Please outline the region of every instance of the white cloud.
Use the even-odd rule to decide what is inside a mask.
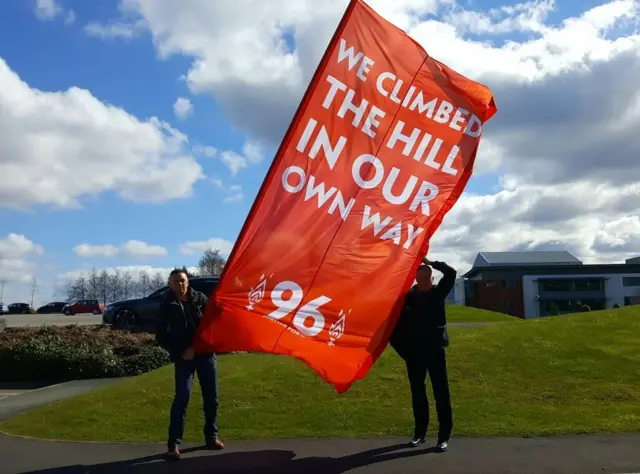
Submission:
[[[223,200],[224,203],[236,203],[240,202],[244,200],[244,191],[242,186],[238,184],[234,184],[228,185],[222,180],[216,177],[212,177],[210,180],[214,187],[221,191],[224,195]]]
[[[236,176],[242,169],[246,169],[252,164],[257,164],[263,161],[264,147],[257,142],[252,141],[248,141],[243,144],[242,155],[230,150],[224,151],[220,154],[220,159],[229,169],[232,176]]]
[[[194,184],[204,177],[202,168],[188,152],[186,136],[156,118],[140,120],[120,108],[101,102],[88,91],[74,87],[62,92],[48,92],[30,88],[0,57],[0,157],[0,205],[22,209],[41,204],[47,204],[63,208],[78,207],[83,197],[96,195],[108,190],[113,191],[123,199],[142,202],[162,202],[191,195]]]
[[[189,99],[184,97],[179,97],[173,105],[173,109],[175,114],[178,118],[182,120],[193,114],[193,105]]]
[[[244,143],[243,150],[243,154],[250,163],[255,164],[260,163],[263,159],[263,152],[264,152],[263,148],[260,144],[253,142],[249,141]]]
[[[549,13],[553,11],[555,6],[553,0],[535,0],[533,1],[491,9],[487,12],[470,11],[460,7],[455,7],[445,17],[446,22],[454,26],[459,33],[488,34],[501,35],[512,32],[535,33],[545,33],[550,31],[544,23]]]
[[[73,250],[76,255],[82,258],[111,258],[117,256],[119,253],[119,247],[110,244],[100,245],[94,245],[83,243],[84,244],[79,244],[74,247]]]
[[[64,8],[54,0],[36,0],[35,13],[38,18],[43,21],[51,21],[59,17],[63,17],[65,24],[73,23],[75,20],[75,12],[71,9],[66,9]]]
[[[94,22],[88,23],[84,28],[85,33],[89,36],[104,39],[112,39],[119,38],[129,40],[138,37],[141,33],[145,31],[146,23],[142,20],[137,20],[135,21],[118,21],[105,24]]]
[[[243,156],[233,151],[227,150],[229,151],[224,151],[220,154],[220,158],[224,164],[228,167],[230,171],[232,176],[236,176],[239,172],[241,170],[248,167],[248,160]]]
[[[228,203],[236,203],[242,201],[244,198],[244,194],[243,189],[241,185],[231,185],[228,189],[228,194],[223,200],[223,202]]]
[[[216,156],[218,151],[216,147],[210,146],[197,146],[195,147],[194,148],[194,153],[210,158],[212,158]]]
[[[14,302],[30,302],[30,298],[26,298],[30,292],[30,286],[37,273],[38,267],[37,259],[44,254],[44,250],[43,246],[35,243],[23,235],[11,233],[5,237],[0,239],[0,287],[2,287],[2,294],[0,297],[0,303],[7,305]]]
[[[0,240],[0,259],[6,260],[9,259],[18,259],[35,256],[41,256],[44,252],[44,248],[40,245],[34,243],[23,235],[19,235],[11,232],[6,238]]]
[[[128,240],[122,247],[122,251],[123,255],[131,257],[142,258],[160,257],[168,255],[166,248],[158,245],[150,245],[145,242],[136,240]]]
[[[82,258],[112,258],[117,256],[133,258],[149,258],[166,256],[167,252],[166,248],[158,245],[151,245],[145,242],[137,240],[130,240],[119,246],[111,244],[95,245],[85,243],[76,245],[73,250],[76,255]]]
[[[229,255],[233,247],[234,243],[220,238],[212,238],[205,241],[193,241],[184,243],[179,246],[179,253],[184,256],[189,256],[201,254],[208,249],[218,250],[225,255]]]
[[[475,167],[476,176],[489,173],[504,176],[498,188],[480,195],[464,194],[432,239],[432,253],[444,256],[458,266],[469,265],[479,250],[565,247],[587,262],[620,261],[640,251],[634,239],[640,208],[640,136],[636,130],[640,119],[640,90],[631,78],[640,77],[640,3],[636,0],[611,0],[570,17],[558,20],[562,12],[552,0],[537,0],[480,11],[451,1],[397,0],[372,0],[367,3],[422,44],[430,55],[493,89],[499,113],[487,124]],[[192,0],[178,4],[169,0],[123,0],[122,12],[144,19],[160,56],[182,55],[193,60],[185,76],[192,93],[211,94],[234,125],[248,134],[247,143],[262,143],[265,149],[278,144],[349,0],[254,2],[250,0]],[[222,152],[219,156],[235,176],[250,165],[254,149],[246,145],[242,152]]]

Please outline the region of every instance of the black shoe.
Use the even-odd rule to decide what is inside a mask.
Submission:
[[[437,443],[436,448],[439,452],[446,452],[448,449],[448,440],[441,440],[439,439]]]
[[[410,441],[410,446],[415,447],[425,443],[426,441],[426,436],[418,437],[419,436],[414,436]]]

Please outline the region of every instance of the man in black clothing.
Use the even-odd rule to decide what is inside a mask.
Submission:
[[[224,445],[218,438],[217,418],[218,398],[217,375],[217,361],[214,353],[196,353],[191,345],[208,299],[207,296],[190,288],[186,270],[176,269],[171,272],[169,279],[170,290],[166,293],[165,298],[160,307],[157,320],[156,339],[159,345],[168,351],[174,364],[175,394],[171,408],[167,452],[168,459],[180,459],[179,447],[183,436],[187,409],[192,389],[194,374],[197,372],[202,394],[205,419],[204,435],[207,448],[215,450],[223,449]]]
[[[431,261],[424,258],[423,265],[418,268],[416,275],[417,284],[410,290],[406,298],[405,305],[391,337],[391,345],[404,360],[406,364],[410,384],[415,425],[414,435],[411,441],[411,446],[417,446],[425,442],[429,420],[429,408],[426,391],[425,374],[429,373],[435,400],[439,426],[437,448],[442,451],[446,451],[453,426],[450,396],[446,367],[445,348],[449,343],[446,324],[445,300],[455,283],[456,271],[443,262]],[[433,285],[432,267],[442,272],[443,276],[438,285]]]

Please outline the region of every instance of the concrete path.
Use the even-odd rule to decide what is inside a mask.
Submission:
[[[69,382],[48,386],[29,386],[18,384],[0,384],[0,421],[6,420],[24,411],[46,405],[82,394],[92,390],[98,388],[118,382],[123,379],[108,379],[82,380]],[[0,473],[3,472],[0,466]]]
[[[177,463],[166,463],[159,455],[165,447],[161,444],[111,444],[50,442],[4,436],[0,436],[1,473],[6,474],[40,473],[45,474],[84,474],[95,473],[124,474],[205,473],[209,474],[238,473],[275,474],[337,474],[450,473],[469,474],[476,473],[499,474],[555,473],[568,474],[640,473],[640,435],[622,436],[589,436],[565,438],[516,439],[505,438],[483,439],[466,438],[453,439],[448,453],[437,453],[430,447],[410,449],[406,447],[406,439],[363,439],[264,441],[227,443],[227,449],[214,453],[192,448],[185,448],[183,458]]]

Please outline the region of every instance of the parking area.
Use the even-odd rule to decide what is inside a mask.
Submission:
[[[0,316],[1,318],[6,320],[8,327],[43,326],[41,325],[70,325],[74,324],[85,325],[98,325],[102,323],[102,315],[94,315],[90,313],[84,314],[76,314],[71,316],[67,316],[62,314],[4,314]]]

